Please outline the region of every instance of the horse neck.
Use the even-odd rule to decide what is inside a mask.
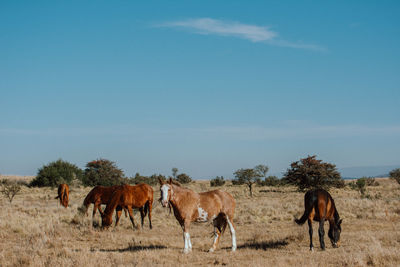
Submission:
[[[117,206],[121,195],[121,191],[115,191],[115,192],[112,197],[109,203],[108,202],[104,211],[104,215],[107,217],[111,217],[113,212]]]
[[[190,196],[192,193],[196,194],[195,192],[189,189],[183,188],[182,187],[171,184],[172,193],[171,196],[170,202],[172,205],[174,209],[181,209],[185,204],[184,197]]]

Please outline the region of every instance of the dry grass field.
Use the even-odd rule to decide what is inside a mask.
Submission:
[[[79,215],[78,208],[91,188],[71,187],[70,200],[70,207],[64,208],[54,199],[57,189],[24,187],[11,204],[4,197],[0,195],[0,266],[170,266],[193,265],[209,266],[213,265],[248,266],[400,266],[400,186],[390,179],[379,179],[380,186],[367,188],[367,193],[372,197],[362,199],[359,193],[348,188],[330,190],[343,220],[341,246],[338,250],[331,247],[328,237],[324,236],[327,246],[326,251],[320,251],[316,224],[314,224],[314,244],[316,248],[314,252],[309,252],[308,225],[298,226],[293,221],[294,216],[299,217],[303,211],[303,193],[299,193],[293,188],[255,187],[254,197],[250,198],[245,187],[227,185],[222,188],[234,196],[237,204],[234,222],[237,229],[238,250],[234,253],[230,252],[231,240],[229,230],[224,233],[218,249],[213,253],[206,252],[212,243],[212,225],[207,223],[193,224],[190,233],[194,251],[187,255],[182,254],[183,244],[182,230],[172,214],[155,201],[153,212],[153,230],[149,230],[147,219],[143,230],[132,229],[130,220],[123,215],[118,227],[103,231],[98,228],[90,229],[90,217]],[[198,181],[186,186],[198,192],[210,189],[208,181]],[[155,187],[155,199],[159,199],[159,188]],[[140,217],[137,211],[134,216],[138,224]]]

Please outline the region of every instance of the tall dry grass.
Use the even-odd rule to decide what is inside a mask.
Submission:
[[[146,266],[206,265],[257,266],[400,266],[400,185],[388,179],[379,179],[380,185],[376,187],[368,187],[367,192],[370,198],[362,198],[358,192],[349,188],[331,191],[340,214],[343,219],[342,246],[336,250],[327,245],[327,250],[310,252],[307,226],[297,226],[292,218],[301,216],[303,209],[303,194],[290,187],[279,188],[265,187],[255,187],[253,198],[248,197],[247,189],[243,186],[224,185],[222,189],[228,191],[235,197],[237,204],[236,213],[234,221],[237,228],[238,250],[234,253],[230,252],[231,241],[229,231],[224,234],[217,251],[210,253],[206,252],[212,243],[212,227],[209,223],[193,224],[190,231],[194,251],[186,256],[182,254],[183,242],[182,231],[174,216],[155,201],[153,212],[153,230],[149,230],[147,219],[143,230],[133,230],[129,219],[123,216],[118,227],[105,231],[90,228],[91,217],[83,216],[77,211],[90,188],[71,187],[70,207],[65,209],[53,198],[57,195],[56,189],[46,188],[30,188],[24,187],[11,204],[1,195],[0,200],[0,266],[87,266],[102,265],[125,266],[129,265]],[[198,181],[187,186],[198,192],[210,189],[208,181]],[[314,245],[319,245],[315,224]],[[140,217],[137,211],[134,216],[136,223],[140,223]],[[159,188],[155,187],[155,199],[159,199]],[[330,244],[326,235],[326,243]]]

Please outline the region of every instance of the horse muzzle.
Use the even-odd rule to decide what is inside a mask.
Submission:
[[[163,207],[167,207],[168,205],[168,201],[166,201],[162,200],[161,203]]]

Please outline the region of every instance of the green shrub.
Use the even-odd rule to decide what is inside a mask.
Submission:
[[[328,189],[331,187],[342,187],[345,185],[343,180],[340,174],[337,170],[334,164],[322,162],[322,160],[317,160],[315,156],[308,156],[308,157],[292,163],[290,167],[287,171],[283,179],[283,182],[297,186],[301,191],[308,189],[323,188]]]
[[[222,186],[224,185],[226,181],[225,181],[223,176],[215,176],[217,177],[211,180],[210,181],[210,185],[211,187]]]
[[[389,174],[390,178],[396,181],[400,184],[400,168],[399,168],[392,170]]]
[[[176,179],[179,183],[184,184],[190,183],[192,180],[190,176],[184,173],[180,173],[182,174],[177,175]]]
[[[148,177],[149,176],[143,176],[138,173],[136,173],[135,177],[128,179],[128,183],[133,184],[145,183],[153,186],[158,184],[159,180],[158,180],[159,178],[165,181],[166,179],[166,177],[160,174],[154,174]]]
[[[281,180],[275,176],[269,176],[265,178],[264,181],[260,180],[256,183],[260,186],[280,186],[281,184]]]
[[[83,184],[86,186],[94,186],[98,185],[109,186],[115,185],[124,184],[126,180],[125,180],[123,171],[117,167],[115,163],[109,160],[105,159],[99,159],[87,163],[83,178]]]
[[[75,179],[81,180],[83,176],[82,170],[75,165],[60,159],[59,160],[52,162],[47,165],[45,165],[39,169],[36,177],[30,182],[30,186],[34,186],[41,187],[46,186],[57,187],[60,183],[65,183],[69,184]]]

